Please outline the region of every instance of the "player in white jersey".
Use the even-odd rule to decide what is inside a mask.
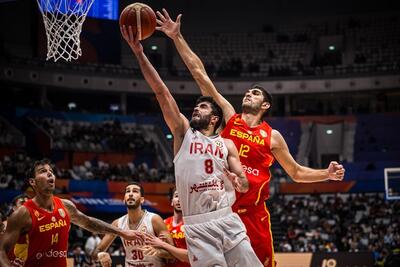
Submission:
[[[117,228],[136,230],[149,234],[157,236],[169,236],[168,230],[162,218],[156,214],[142,209],[142,205],[144,201],[144,192],[143,188],[139,183],[131,182],[126,186],[124,200],[128,210],[127,214],[113,221],[113,225],[119,227]],[[131,241],[121,238],[126,253],[125,260],[125,266],[130,267],[159,267],[164,266],[163,257],[173,257],[164,251],[155,249],[151,247],[147,247],[142,240],[137,240]],[[98,259],[103,267],[111,267],[111,258],[109,254],[105,252],[117,236],[106,234],[98,246],[97,246],[92,255],[95,260]],[[166,242],[173,244],[171,237]]]
[[[201,97],[197,102],[190,122],[179,110],[178,106],[165,84],[160,77],[143,52],[143,48],[138,39],[134,37],[131,27],[127,28],[123,25],[121,32],[137,58],[142,72],[146,80],[154,92],[159,103],[166,122],[174,137],[174,146],[176,183],[184,218],[184,228],[188,250],[189,259],[192,267],[202,266],[241,266],[262,266],[250,245],[245,228],[238,215],[231,210],[231,206],[235,198],[234,189],[245,193],[248,189],[248,182],[240,163],[237,150],[233,142],[216,135],[216,130],[222,122],[222,111],[211,97]]]

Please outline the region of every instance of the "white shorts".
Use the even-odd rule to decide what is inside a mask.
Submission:
[[[263,266],[252,249],[246,233],[245,227],[239,216],[228,207],[208,213],[184,217],[184,228],[190,263],[192,267],[204,267],[213,266],[230,267],[235,266],[239,267],[249,266],[254,267]]]

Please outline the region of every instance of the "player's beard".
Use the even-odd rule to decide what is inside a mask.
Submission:
[[[251,114],[255,115],[258,114],[261,109],[261,103],[260,105],[246,102],[242,104],[242,112],[246,114]]]
[[[132,210],[136,209],[141,205],[140,200],[140,199],[137,200],[133,203],[135,204],[128,204],[126,200],[125,203],[125,204],[128,209],[134,209]]]
[[[211,114],[204,116],[200,116],[200,118],[192,118],[190,122],[190,125],[193,129],[198,130],[198,131],[207,129],[211,120]]]

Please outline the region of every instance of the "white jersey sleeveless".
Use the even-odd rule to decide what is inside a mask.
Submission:
[[[125,251],[125,267],[159,267],[164,266],[162,259],[158,257],[154,256],[144,256],[142,250],[139,249],[145,244],[140,240],[135,240],[131,241],[121,238]],[[143,232],[149,233],[155,236],[155,234],[151,220],[155,214],[151,212],[145,211],[145,214],[143,216],[136,229],[129,229],[129,218],[127,214],[119,218],[117,224],[118,228],[125,230],[137,230]]]
[[[227,158],[228,151],[223,138],[219,136],[207,137],[200,132],[189,128],[185,134],[182,144],[174,159],[176,183],[183,214],[184,216],[188,216],[207,213],[231,206],[235,200],[235,192],[232,184],[226,177],[224,173],[224,168],[228,168]]]

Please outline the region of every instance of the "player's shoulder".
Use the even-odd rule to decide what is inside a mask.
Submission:
[[[233,145],[234,147],[234,143],[231,139],[222,137],[223,140],[225,144],[228,148],[232,146]]]
[[[11,225],[21,228],[28,228],[30,227],[32,223],[32,218],[29,210],[24,204],[17,209],[9,216],[7,220],[8,226],[9,228]]]
[[[165,219],[164,218],[164,223],[167,224],[171,224],[172,220],[173,220],[173,216],[171,216],[169,217]]]
[[[271,132],[271,138],[283,138],[281,133],[277,130],[276,129],[272,129]]]

